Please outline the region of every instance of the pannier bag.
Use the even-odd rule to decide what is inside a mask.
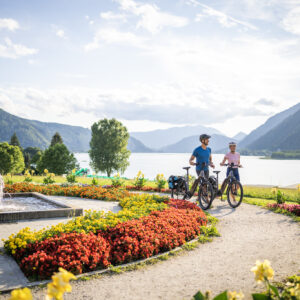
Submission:
[[[169,189],[176,189],[178,186],[179,181],[179,177],[177,176],[171,175],[168,180]]]

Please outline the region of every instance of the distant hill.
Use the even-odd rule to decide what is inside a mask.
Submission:
[[[144,132],[131,132],[130,135],[135,138],[136,138],[140,141],[146,146],[152,149],[160,149],[166,146],[179,142],[181,139],[195,135],[198,135],[198,138],[202,133],[213,134],[222,134],[218,130],[208,127],[198,125],[196,126],[172,127],[173,128]]]
[[[197,135],[196,135],[184,138],[178,142],[168,146],[161,148],[159,152],[172,153],[192,153],[193,150],[200,145],[199,136]],[[223,149],[227,146],[230,141],[237,141],[232,138],[230,138],[226,136],[218,134],[213,134],[210,140],[209,147],[211,147],[212,151],[213,152],[217,152]]]
[[[64,142],[70,151],[75,152],[86,152],[89,148],[89,142],[91,137],[91,133],[90,129],[77,126],[63,125],[64,124],[43,122],[21,118],[8,113],[1,109],[0,110],[0,141],[9,141],[12,134],[16,132],[21,145],[24,149],[29,146],[37,147],[44,149],[49,146],[51,139],[55,132],[59,132],[62,137]]]
[[[141,142],[135,138],[134,137],[130,137],[128,143],[128,148],[131,152],[136,153],[149,153],[154,152],[153,150],[147,147]]]
[[[89,144],[91,137],[91,131],[90,129],[77,126],[73,126],[56,123],[43,122],[21,118],[6,112],[0,108],[0,142],[6,141],[9,142],[12,135],[16,132],[21,145],[24,148],[31,146],[43,149],[47,148],[50,144],[52,136],[58,131],[62,137],[64,142],[70,151],[75,152],[87,152],[89,149]],[[148,148],[135,138],[130,137],[128,144],[128,149],[132,152],[152,152],[154,151]]]
[[[240,142],[241,141],[247,136],[247,134],[243,132],[240,132],[234,136],[233,135],[233,139]]]
[[[300,107],[297,112],[291,115],[274,128],[247,146],[248,149],[255,150],[264,150],[277,151],[286,150],[284,151],[291,150],[300,150]]]
[[[300,109],[300,102],[292,107],[273,116],[268,119],[265,123],[254,130],[242,140],[239,144],[239,148],[248,148],[248,146],[256,140],[258,139],[281,123],[281,122],[287,118],[292,115]]]

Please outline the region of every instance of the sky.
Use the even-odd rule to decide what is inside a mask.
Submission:
[[[53,0],[49,1],[31,0],[0,0],[0,108],[24,118],[89,127],[101,118],[117,118],[131,131],[147,131],[162,128],[197,124],[214,127],[230,137],[241,131],[248,133],[263,123],[271,116],[300,102],[300,0],[156,0],[151,1],[119,0]]]

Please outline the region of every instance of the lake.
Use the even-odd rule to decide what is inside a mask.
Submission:
[[[262,159],[256,156],[241,156],[241,164],[244,166],[240,170],[241,183],[245,184],[272,185],[285,186],[300,183],[300,160],[280,160]],[[183,175],[185,171],[181,168],[188,165],[188,161],[190,157],[191,153],[132,153],[130,157],[130,165],[122,176],[130,178],[134,178],[140,169],[145,174],[145,178],[153,180],[158,173],[163,173],[167,179],[171,175]],[[217,170],[221,170],[220,177],[222,181],[226,174],[226,168],[219,165],[225,155],[221,154],[213,154],[213,161],[215,164]],[[92,169],[89,165],[89,157],[88,153],[74,153],[79,163],[81,168],[87,168]],[[194,168],[191,168],[191,174],[196,175]],[[105,174],[99,174],[100,175],[107,175]]]

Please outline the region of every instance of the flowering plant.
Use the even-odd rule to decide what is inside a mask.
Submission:
[[[134,178],[134,183],[133,183],[136,188],[139,189],[143,188],[145,186],[147,179],[144,178],[144,174],[140,171],[136,174],[138,175]]]
[[[165,187],[165,185],[167,182],[163,174],[157,174],[155,179],[155,183],[158,190],[160,191],[161,189]]]
[[[112,178],[111,177],[112,185],[112,186],[116,188],[120,187],[124,184],[124,180],[121,180],[120,175],[119,173],[117,174]]]

